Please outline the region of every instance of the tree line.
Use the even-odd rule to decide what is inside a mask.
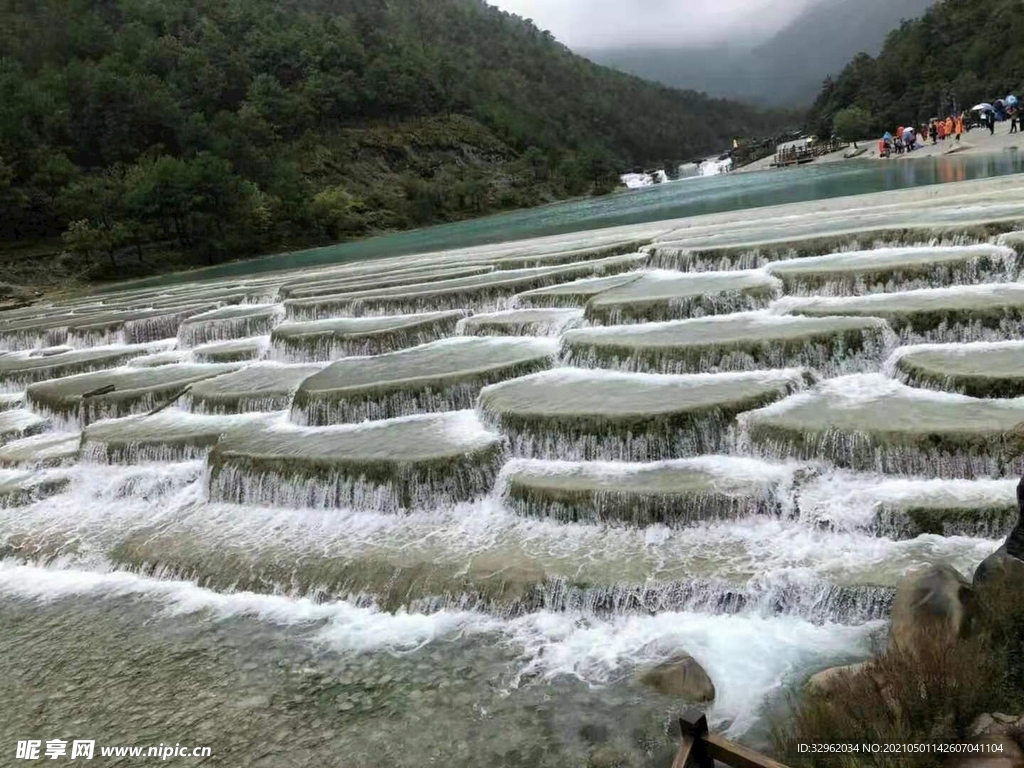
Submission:
[[[1024,6],[1016,0],[940,0],[917,20],[905,21],[888,35],[882,51],[877,57],[859,53],[836,78],[827,78],[807,118],[808,128],[822,136],[834,131],[836,117],[843,113],[845,127],[860,126],[870,135],[879,135],[900,125],[920,124],[932,117],[944,117],[958,110],[968,110],[976,103],[1004,97],[1024,85]]]
[[[46,244],[64,250],[67,270],[97,274],[166,268],[182,259],[205,263],[457,219],[612,189],[620,172],[630,167],[672,164],[721,149],[736,135],[769,134],[791,118],[789,114],[764,111],[648,83],[580,59],[531,23],[473,0],[0,0],[0,245]]]

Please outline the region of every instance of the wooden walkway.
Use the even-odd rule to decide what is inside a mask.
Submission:
[[[802,147],[789,147],[779,150],[776,154],[773,167],[784,167],[809,163],[814,161],[818,157],[835,152],[844,145],[840,142],[832,140]]]
[[[672,768],[715,768],[715,761],[726,764],[732,768],[788,768],[780,763],[708,731],[706,717],[700,711],[690,710],[680,718],[682,736],[679,750],[672,764]]]

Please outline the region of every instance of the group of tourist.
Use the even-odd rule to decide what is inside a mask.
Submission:
[[[920,131],[911,126],[899,126],[894,133],[886,132],[879,141],[879,156],[888,157],[893,154],[901,154],[912,151],[921,146],[930,138],[933,145],[940,142],[945,143],[946,139],[954,137],[958,143],[965,128],[963,115],[949,116],[943,120],[935,119],[921,127]]]
[[[928,135],[934,145],[940,142],[945,142],[947,138],[955,136],[955,139],[958,143],[965,128],[964,118],[962,114],[955,116],[947,116],[945,120],[939,119],[930,121],[928,128]]]

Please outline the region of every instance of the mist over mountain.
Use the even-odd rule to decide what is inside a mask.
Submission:
[[[826,75],[837,75],[858,52],[878,55],[889,32],[900,26],[901,21],[919,17],[935,0],[867,0],[859,4],[845,0],[818,0],[767,40],[753,45],[747,39],[696,47],[672,48],[665,40],[651,40],[649,46],[637,45],[619,48],[588,49],[579,51],[593,61],[672,86],[702,91],[714,96],[770,105],[803,106],[812,103]]]

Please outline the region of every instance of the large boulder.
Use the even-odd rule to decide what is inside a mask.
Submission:
[[[1000,581],[1005,579],[1024,590],[1024,560],[1009,554],[1006,543],[984,560],[978,567],[972,580],[975,586]]]
[[[641,673],[639,677],[640,682],[663,694],[677,696],[690,702],[703,702],[712,701],[716,694],[714,685],[709,676],[696,660],[687,654],[681,654]]]
[[[1018,522],[1007,538],[1005,543],[999,549],[980,564],[974,575],[974,584],[978,585],[984,583],[1007,579],[1024,590],[1024,477],[1017,486],[1017,497],[1019,513]]]
[[[973,588],[970,583],[957,571],[948,565],[931,565],[915,569],[906,575],[898,584],[892,608],[888,645],[890,651],[898,649],[915,655],[926,643],[936,642],[950,644],[970,634],[975,613]]]

